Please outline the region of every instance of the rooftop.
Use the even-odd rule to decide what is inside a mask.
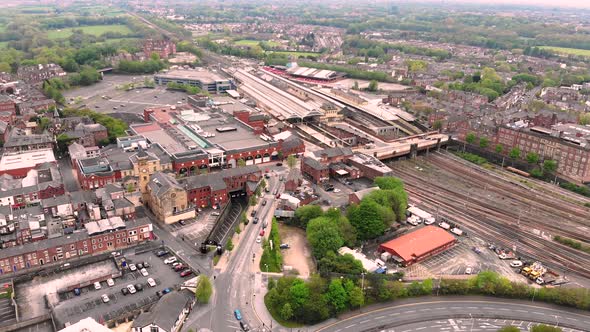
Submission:
[[[53,141],[52,137],[48,134],[45,133],[41,134],[27,134],[23,129],[16,128],[11,131],[7,140],[3,147],[12,147],[25,146],[35,144],[52,143]]]
[[[0,160],[0,169],[5,171],[26,168],[32,168],[40,164],[47,163],[52,163],[56,162],[53,150],[49,149],[43,150],[37,150],[15,154],[9,154],[5,153]]]
[[[83,319],[78,322],[58,331],[61,332],[112,332],[112,330],[101,324],[100,324],[90,317]]]
[[[392,173],[392,169],[375,157],[360,153],[356,153],[348,159],[364,166],[384,174]]]
[[[165,73],[154,75],[158,78],[181,79],[192,80],[196,80],[200,81],[205,84],[211,84],[217,81],[227,81],[227,79],[215,72],[213,72],[202,68],[198,69],[173,69]]]
[[[176,322],[182,310],[192,301],[194,301],[194,293],[187,290],[182,290],[180,291],[174,291],[164,295],[153,307],[149,312],[141,313],[133,322],[132,327],[135,328],[139,327],[142,328],[151,324],[157,325],[164,330],[170,330]]]
[[[404,235],[380,245],[381,248],[394,251],[398,255],[405,261],[410,261],[422,256],[438,248],[453,242],[455,241],[454,236],[441,228],[435,226],[429,225]]]

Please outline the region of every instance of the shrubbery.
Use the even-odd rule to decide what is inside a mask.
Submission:
[[[274,272],[282,272],[282,256],[280,248],[281,241],[278,229],[278,224],[275,218],[273,218],[270,231],[269,240],[264,240],[263,249],[263,254],[262,254],[259,266],[261,271]],[[272,241],[272,248],[271,250],[270,241]]]

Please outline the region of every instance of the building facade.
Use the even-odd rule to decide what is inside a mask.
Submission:
[[[195,217],[196,213],[194,207],[189,206],[187,197],[187,193],[172,176],[164,173],[158,172],[153,175],[147,186],[147,190],[145,196],[145,202],[150,209],[159,221],[168,224]]]

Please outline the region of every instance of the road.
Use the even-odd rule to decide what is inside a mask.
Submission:
[[[234,249],[229,260],[227,269],[215,279],[216,296],[212,305],[215,309],[210,318],[210,326],[213,331],[235,331],[240,329],[237,321],[233,316],[233,310],[240,309],[244,320],[248,322],[252,328],[260,329],[262,324],[252,308],[253,289],[255,274],[253,254],[261,255],[260,244],[256,242],[256,238],[262,228],[263,220],[267,220],[269,227],[265,230],[269,233],[272,218],[274,211],[275,199],[272,193],[281,186],[276,175],[267,180],[270,187],[270,193],[264,196],[268,203],[264,206],[258,206],[258,215],[261,221],[257,224],[250,223],[240,235],[241,239],[239,246]]]
[[[468,331],[452,327],[454,323],[463,322],[467,320],[478,327],[498,324],[497,320],[507,322],[506,326],[512,322],[527,322],[540,323],[584,331],[589,331],[590,317],[586,312],[577,310],[538,303],[481,297],[429,297],[397,301],[395,305],[360,314],[337,321],[333,320],[323,326],[309,327],[308,331],[336,332],[380,331],[386,329],[390,331],[406,331],[408,326],[412,326],[413,330],[425,332],[438,332],[446,330],[445,326],[450,326],[452,331]]]

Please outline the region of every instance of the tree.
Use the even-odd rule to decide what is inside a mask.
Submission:
[[[521,152],[519,148],[517,147],[515,147],[511,149],[509,153],[509,157],[513,159],[517,159],[520,158]]]
[[[467,143],[472,144],[474,143],[476,139],[476,135],[473,133],[471,132],[467,134],[465,139]]]
[[[378,90],[378,82],[375,80],[371,80],[369,84],[368,89],[369,91],[373,91],[373,92]]]
[[[385,227],[380,211],[381,206],[371,199],[363,199],[359,205],[351,205],[348,209],[347,214],[348,218],[357,231],[358,237],[362,240],[372,239],[383,234]]]
[[[308,300],[310,296],[310,291],[307,285],[303,280],[299,279],[295,279],[289,289],[289,301],[292,306],[294,311],[296,311],[304,305]]]
[[[338,226],[335,221],[325,217],[318,217],[308,222],[306,234],[314,255],[316,259],[320,259],[324,257],[328,251],[332,251],[336,252],[344,243],[339,231]]]
[[[298,208],[295,212],[295,217],[299,226],[306,228],[309,221],[315,218],[322,216],[323,212],[322,208],[318,205],[305,205]]]
[[[539,161],[539,156],[538,154],[533,152],[528,152],[526,156],[526,159],[529,164],[534,164],[534,165],[538,163]]]
[[[289,155],[286,162],[288,167],[291,169],[296,166],[298,160],[297,159],[294,155]]]
[[[349,299],[348,295],[344,288],[340,279],[333,279],[330,284],[328,288],[328,292],[326,293],[326,297],[328,301],[334,308],[336,312],[340,312],[346,309]]]
[[[503,145],[501,144],[497,144],[495,147],[495,149],[496,153],[497,153],[501,154],[503,151]]]
[[[512,326],[506,326],[496,331],[499,332],[520,332],[520,329],[516,327]]]
[[[130,182],[127,186],[127,192],[131,193],[135,191],[134,185],[131,183]]]
[[[554,160],[548,159],[543,162],[543,171],[548,174],[550,174],[554,173],[557,169],[557,162]]]
[[[350,254],[341,255],[337,254],[333,251],[328,251],[324,257],[318,261],[318,268],[321,275],[326,276],[333,272],[337,273],[348,274],[360,274],[365,271],[363,267],[362,262],[356,259]]]
[[[198,284],[195,291],[195,295],[198,302],[203,303],[208,303],[213,291],[211,282],[207,276],[203,274],[201,274],[198,278]]]
[[[489,145],[489,139],[485,137],[481,137],[479,141],[479,143],[480,147],[484,149],[488,147]]]
[[[350,290],[349,291],[349,301],[350,305],[352,308],[356,308],[360,307],[364,305],[365,301],[361,288],[357,286],[356,286]]]
[[[281,307],[280,314],[281,318],[287,321],[291,319],[293,316],[293,311],[290,303],[285,303],[282,308]]]
[[[238,167],[244,167],[246,166],[246,162],[243,158],[239,158],[241,159],[238,159],[237,164]]]
[[[550,326],[543,324],[538,324],[540,325],[533,326],[530,331],[533,332],[562,332],[563,330],[557,327]]]
[[[231,239],[230,238],[226,244],[226,250],[228,251],[232,251],[234,247],[233,243]]]

